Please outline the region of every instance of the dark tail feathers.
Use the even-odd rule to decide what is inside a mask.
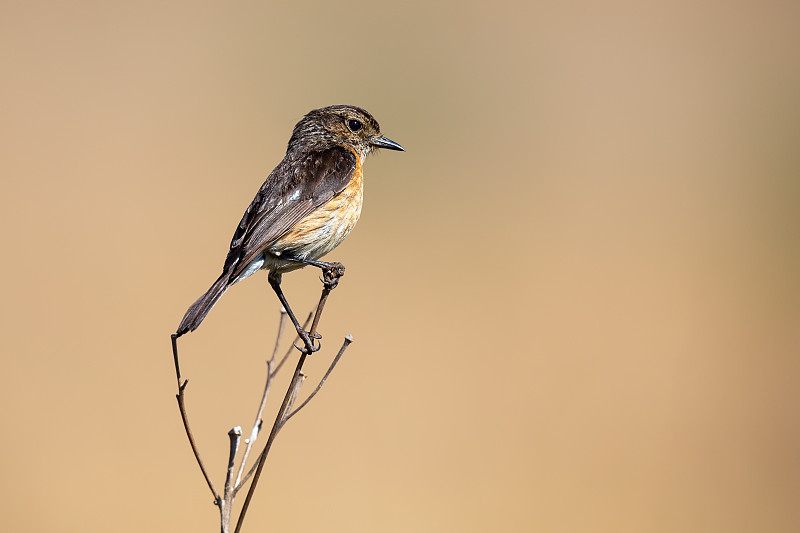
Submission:
[[[220,297],[224,294],[229,285],[227,272],[224,272],[216,281],[208,290],[208,291],[195,302],[191,306],[187,311],[180,324],[175,336],[180,336],[188,332],[194,331],[201,323]]]

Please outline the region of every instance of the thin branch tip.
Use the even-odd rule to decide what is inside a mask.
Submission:
[[[247,440],[249,441],[247,442],[255,441],[257,438],[262,426],[263,421],[260,420],[253,428],[250,435]]]
[[[178,392],[176,397],[185,431],[196,461],[214,498],[213,504],[219,508],[223,533],[239,533],[263,470],[266,459],[278,434],[287,421],[305,407],[318,393],[354,338],[351,334],[346,335],[341,346],[316,386],[304,400],[299,394],[309,376],[302,370],[307,358],[321,348],[313,342],[321,338],[317,330],[328,296],[344,273],[344,266],[338,263],[319,263],[324,267],[322,276],[323,288],[318,303],[301,326],[285,302],[280,308],[280,318],[275,343],[267,360],[266,376],[261,401],[252,426],[247,425],[248,433],[246,437],[241,426],[232,427],[228,432],[229,442],[229,453],[223,491],[217,492],[202,459],[190,427],[186,410],[186,397],[185,390],[189,381],[181,373],[177,343],[179,338],[184,332],[171,334],[171,338]],[[293,353],[296,347],[300,353],[292,376],[268,434],[261,435],[264,425],[263,414],[274,378]],[[235,528],[231,530],[235,497],[246,485],[250,481],[236,521]],[[257,439],[265,439],[262,449],[251,468],[245,473],[249,454]],[[291,318],[297,332],[293,340],[283,337],[287,318]],[[284,356],[278,360],[279,347],[283,345],[282,340],[290,342]],[[304,332],[312,339],[310,347],[295,344],[306,337]]]

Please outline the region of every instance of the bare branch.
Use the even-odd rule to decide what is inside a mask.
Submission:
[[[220,510],[222,533],[230,533],[233,504],[238,492],[251,477],[251,482],[236,524],[235,533],[239,533],[270,450],[278,433],[289,419],[306,405],[317,394],[352,341],[352,337],[348,335],[339,351],[326,372],[314,390],[298,407],[294,407],[306,376],[302,372],[304,364],[313,347],[302,348],[292,377],[265,444],[256,462],[246,475],[242,476],[251,448],[259,436],[263,423],[262,417],[273,380],[292,352],[291,347],[277,364],[276,359],[283,333],[288,312],[282,308],[276,342],[271,356],[267,361],[267,374],[261,400],[249,438],[237,471],[236,458],[241,441],[242,431],[238,425],[229,432],[230,445],[223,497],[218,493],[204,465],[189,425],[185,402],[185,389],[189,382],[181,377],[176,334],[171,336],[178,392],[176,396],[183,424],[195,458]],[[330,263],[323,270],[323,290],[314,312],[310,313],[302,327],[292,318],[300,339],[309,322],[312,326],[307,333],[310,338],[319,338],[316,332],[325,304],[330,293],[336,286],[340,277],[344,274],[344,267],[338,263]]]
[[[260,432],[263,422],[262,416],[273,379],[273,365],[274,355],[267,363],[267,375],[266,382],[262,397],[253,427],[249,436],[246,440],[246,445],[237,474],[237,478],[235,484],[236,489],[240,485],[241,477],[247,461],[250,451]]]
[[[230,441],[229,448],[229,457],[223,498],[219,503],[222,533],[229,533],[233,503],[233,479],[235,463],[235,459],[238,449],[242,433],[241,427],[237,426],[228,431]]]
[[[310,336],[312,337],[316,335],[317,328],[321,315],[329,294],[338,285],[338,280],[344,273],[344,266],[338,263],[332,263],[332,268],[324,271],[323,274],[323,288],[320,300],[317,306],[316,311],[310,332]]]
[[[279,326],[275,344],[271,357],[267,361],[267,373],[265,385],[261,400],[250,435],[246,440],[246,445],[237,475],[237,477],[234,488],[239,486],[242,474],[248,458],[251,449],[261,429],[263,411],[266,404],[274,374],[273,369],[274,361],[278,351],[283,334],[287,317],[287,313],[285,308],[281,307],[280,312]]]
[[[182,378],[180,370],[178,353],[177,344],[177,340],[178,336],[175,334],[171,334],[171,342],[173,354],[174,363],[178,387],[180,390],[181,386],[181,382]]]
[[[305,374],[301,371],[297,380],[294,384],[294,387],[289,401],[287,405],[285,413],[291,411],[304,382],[306,378]],[[283,420],[280,425],[283,426]]]
[[[259,456],[255,472],[240,513],[234,533],[239,533],[241,528],[263,468],[268,453],[289,409],[289,405],[296,393],[297,382],[301,379],[301,372],[308,353],[306,350],[301,350],[300,356],[291,381],[275,420],[264,448]],[[319,321],[328,296],[338,283],[338,279],[344,274],[344,266],[338,263],[332,263],[330,268],[323,271],[323,287],[321,297],[317,306],[309,337],[314,338]]]
[[[178,385],[178,393],[176,397],[185,431],[196,460],[214,498],[215,504],[219,505],[220,501],[220,497],[205,467],[196,444],[193,434],[190,428],[185,405],[185,389],[188,384],[188,379],[181,382],[182,377],[180,373],[178,352],[177,345],[177,335],[173,334],[171,337],[174,361]]]
[[[267,456],[277,434],[280,428],[280,421],[285,414],[288,405],[295,389],[297,382],[300,378],[302,368],[308,354],[304,351],[301,353],[291,381],[275,420],[264,448],[260,454],[253,475],[253,479],[251,483],[247,494],[236,526],[235,533],[239,533],[245,515],[248,508]],[[242,482],[246,481],[248,474]],[[235,497],[237,491],[234,494]]]
[[[317,394],[343,355],[348,346],[354,341],[352,335],[347,335],[345,338],[341,347],[328,369],[312,393],[295,409],[287,414],[281,423],[282,426],[292,417],[309,403],[313,397]]]
[[[224,499],[228,502],[230,502],[233,488],[233,475],[235,464],[235,459],[242,434],[242,430],[240,426],[236,426],[229,431],[228,433],[230,441],[229,458],[224,493]]]
[[[280,311],[279,328],[276,337],[275,345],[273,350],[272,355],[269,361],[274,361],[278,351],[283,334],[286,322],[288,317],[288,313],[284,307],[280,307]]]
[[[240,487],[253,474],[253,468],[243,480],[242,475],[248,459],[252,447],[256,440],[261,430],[263,423],[263,414],[274,377],[278,372],[291,353],[292,349],[291,346],[276,367],[274,363],[279,347],[288,315],[285,308],[281,307],[281,312],[277,337],[274,349],[271,357],[267,362],[267,374],[265,386],[252,430],[249,436],[246,440],[246,445],[238,471],[235,487],[236,492]],[[303,325],[304,329],[311,320],[312,314],[310,312]],[[294,341],[299,340],[299,335],[295,335]]]
[[[278,373],[283,365],[287,360],[292,353],[294,347],[294,343],[300,340],[299,335],[296,335],[283,357],[276,367],[273,373],[276,374]],[[311,321],[313,315],[313,311],[308,313],[308,315],[302,326],[305,329]]]

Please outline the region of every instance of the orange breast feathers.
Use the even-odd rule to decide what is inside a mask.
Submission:
[[[363,173],[361,157],[357,157],[357,164],[350,182],[344,190],[325,204],[321,206],[298,222],[289,232],[278,240],[272,247],[279,249],[292,249],[294,255],[303,259],[317,260],[339,245],[355,226],[360,217],[363,199]]]

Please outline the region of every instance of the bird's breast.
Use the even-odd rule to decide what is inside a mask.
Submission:
[[[363,200],[363,172],[360,158],[358,158],[357,166],[350,181],[345,189],[302,219],[286,234],[269,247],[270,251],[291,253],[292,256],[303,259],[317,260],[332,250],[341,243],[354,227],[360,218]]]

